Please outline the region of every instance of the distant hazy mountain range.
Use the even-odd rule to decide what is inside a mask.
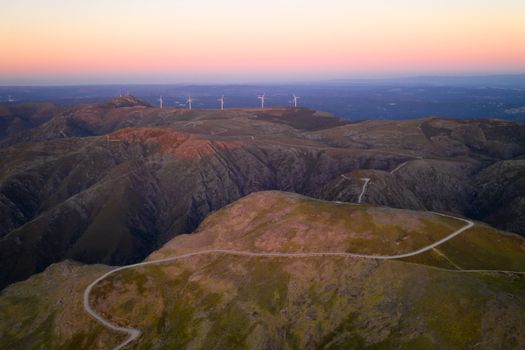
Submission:
[[[128,93],[141,98],[153,105],[158,105],[158,99],[162,95],[166,106],[184,108],[188,96],[192,95],[194,108],[219,108],[218,97],[225,95],[225,106],[242,108],[257,107],[259,102],[256,96],[263,93],[267,95],[266,106],[271,107],[284,107],[291,106],[294,92],[302,98],[298,101],[301,106],[332,113],[341,117],[354,120],[371,119],[411,119],[432,116],[455,118],[497,118],[519,120],[525,119],[525,75],[496,75],[498,76],[444,77],[418,77],[383,79],[349,79],[290,84],[209,85],[176,84],[166,85],[132,85],[74,86],[0,87],[0,104],[11,104],[19,102],[50,101],[62,105],[72,105],[80,103],[97,103]]]

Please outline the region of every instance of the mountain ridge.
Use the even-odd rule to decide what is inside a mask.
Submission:
[[[509,205],[503,205],[491,194],[496,193],[493,171],[483,171],[493,164],[501,177],[520,173],[522,156],[525,152],[525,126],[513,122],[486,120],[457,121],[440,119],[351,123],[307,109],[178,110],[142,106],[114,108],[96,105],[79,107],[68,117],[79,122],[72,123],[72,134],[83,134],[87,120],[94,136],[63,137],[57,129],[42,137],[50,139],[43,141],[15,142],[12,146],[0,148],[0,204],[3,214],[0,218],[1,286],[27,277],[53,263],[68,258],[90,263],[124,264],[139,261],[174,236],[195,229],[206,215],[250,193],[265,190],[285,190],[329,200],[356,202],[362,189],[362,177],[373,178],[362,200],[366,203],[421,210],[438,210],[487,221],[494,225],[517,232],[525,232],[520,212],[525,193],[520,176],[508,177],[513,181],[504,182]],[[410,162],[393,175],[387,173],[406,161]],[[53,123],[64,120],[59,114]]]

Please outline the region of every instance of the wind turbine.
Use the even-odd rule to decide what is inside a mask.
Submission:
[[[163,99],[162,95],[161,95],[158,101],[159,101],[159,104],[161,110],[163,107]]]
[[[261,109],[264,109],[265,95],[266,94],[261,94],[263,95],[259,95],[258,98],[259,99],[261,100]]]
[[[192,100],[191,96],[189,96],[187,102],[189,110],[192,110]]]
[[[295,95],[294,93],[293,95],[293,99],[294,107],[297,108],[298,106],[298,99],[300,99],[300,97]]]
[[[220,102],[221,110],[224,110],[224,96],[223,94],[221,98],[216,101],[219,101]]]

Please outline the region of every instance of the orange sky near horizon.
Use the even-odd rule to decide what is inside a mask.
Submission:
[[[179,1],[156,0],[148,2],[133,0],[119,0],[80,2],[60,0],[50,0],[45,6],[36,0],[21,0],[15,4],[3,5],[0,17],[0,84],[43,79],[100,81],[104,80],[135,79],[139,82],[147,82],[149,75],[169,83],[180,78],[190,82],[193,78],[213,81],[216,76],[226,77],[230,74],[246,80],[333,78],[374,75],[457,74],[525,72],[525,2],[504,0],[497,6],[488,2],[465,0],[421,3],[407,0],[397,1],[395,5],[385,0],[379,0],[370,5],[363,1],[324,0],[322,6],[316,1],[284,1],[268,0],[263,8],[258,8],[250,1],[226,0],[219,4],[210,0]]]

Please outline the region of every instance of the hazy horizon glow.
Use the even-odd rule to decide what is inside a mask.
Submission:
[[[98,0],[84,1],[48,0],[17,0],[0,5],[0,84],[39,83],[143,83],[276,81],[424,74],[481,74],[525,72],[525,1],[517,0],[483,1],[465,0],[394,1],[334,0],[317,1],[311,0],[268,0],[262,3],[237,0],[181,0],[177,1],[161,0]]]

